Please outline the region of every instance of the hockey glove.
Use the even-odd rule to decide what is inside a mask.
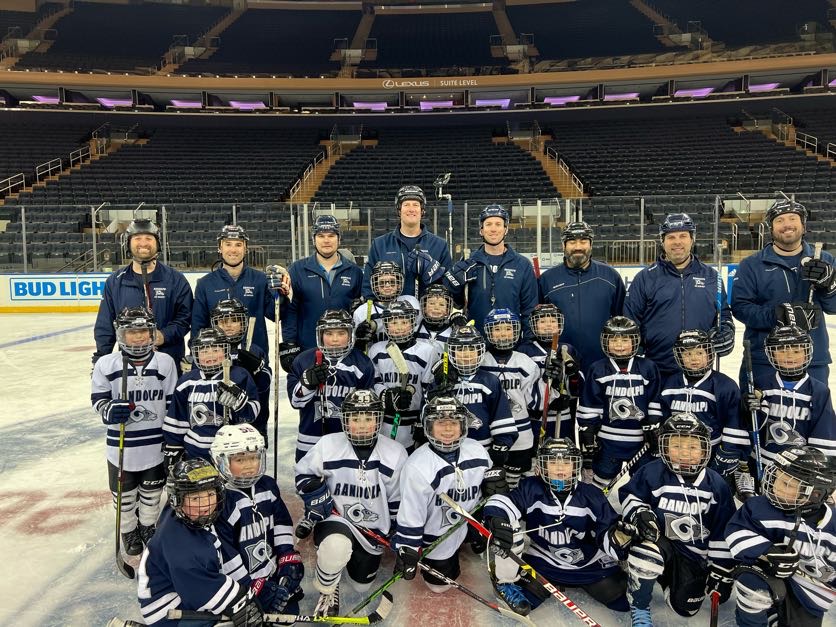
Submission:
[[[278,272],[270,272],[266,274],[268,284],[268,288],[273,294],[278,293],[284,295],[288,295],[291,290],[290,279],[288,275]]]
[[[577,360],[574,358],[567,352],[563,361],[563,370],[567,378],[571,378],[579,374],[580,370],[580,366]]]
[[[805,331],[809,331],[819,327],[822,317],[822,310],[820,306],[816,304],[812,304],[805,302],[786,303],[778,304],[775,309],[776,322],[781,325],[795,325]]]
[[[735,338],[735,330],[733,324],[722,324],[719,329],[714,326],[708,334],[709,340],[712,344],[717,356],[722,357],[729,355],[733,351]]]
[[[743,402],[748,412],[766,411],[767,407],[765,402],[763,399],[763,394],[760,390],[754,389],[753,392],[746,392],[743,396]]]
[[[412,401],[412,393],[409,389],[393,388],[387,388],[383,391],[382,398],[384,405],[384,415],[388,416],[392,416],[409,408]]]
[[[443,359],[439,359],[432,367],[431,371],[434,377],[435,382],[437,386],[446,392],[456,385],[459,379],[458,371],[448,359],[447,371],[445,375],[443,364]]]
[[[645,441],[648,446],[648,454],[655,458],[660,457],[659,446],[659,437],[660,423],[650,423],[642,426],[642,429]]]
[[[797,571],[799,564],[800,556],[797,550],[783,545],[772,545],[767,552],[761,556],[765,572],[780,579],[785,579],[789,578]]]
[[[554,387],[558,387],[562,377],[563,362],[562,361],[559,352],[549,358],[548,357],[544,363],[543,376],[542,375],[543,380],[550,383]]]
[[[114,399],[109,401],[102,406],[100,410],[100,414],[104,423],[109,425],[124,424],[130,421],[131,414],[135,408],[135,404],[130,401],[118,399]]]
[[[644,541],[655,542],[659,539],[660,532],[656,515],[650,509],[642,508],[633,512],[627,522],[635,526],[638,534],[638,538]]]
[[[417,247],[407,254],[407,267],[415,274],[420,276],[421,281],[424,285],[428,285],[440,279],[443,274],[445,269],[427,252]]]
[[[327,486],[321,478],[317,478],[309,481],[301,488],[300,495],[304,503],[305,513],[305,518],[315,523],[325,519],[331,514],[333,507],[333,501],[332,496]]]
[[[183,447],[164,443],[162,451],[163,455],[163,462],[166,473],[168,477],[170,469],[182,458],[184,452]]]
[[[374,339],[377,328],[377,323],[373,320],[368,321],[364,320],[358,324],[355,330],[355,346],[359,344],[365,346]]]
[[[265,360],[254,353],[245,349],[239,349],[236,359],[237,364],[246,369],[253,377],[265,368],[266,364]]]
[[[461,260],[455,264],[451,270],[444,272],[444,277],[448,282],[452,288],[457,289],[464,287],[468,283],[476,281],[477,277],[475,269],[476,264],[466,260]]]
[[[263,627],[264,623],[263,616],[263,611],[254,597],[255,591],[251,589],[242,588],[243,594],[233,601],[223,612],[225,616],[227,616],[233,627]]]
[[[301,584],[304,577],[304,565],[299,551],[292,551],[279,557],[276,572],[273,577],[285,586],[292,592],[296,590]]]
[[[836,274],[832,265],[824,260],[806,257],[801,260],[801,276],[814,286],[818,290],[829,292],[836,290]]]
[[[248,400],[247,393],[236,384],[227,384],[221,381],[217,386],[217,402],[224,407],[228,408],[233,411],[238,411],[244,407]]]
[[[473,527],[468,525],[467,533],[464,541],[469,544],[473,553],[478,555],[483,553],[486,550],[488,541],[486,537],[482,535]]]
[[[717,451],[711,463],[711,468],[713,469],[724,477],[727,477],[736,471],[740,462],[737,454],[727,452],[722,446]]]
[[[460,312],[454,312],[450,315],[449,322],[450,326],[456,328],[468,325],[468,320],[464,313]]]
[[[712,592],[717,591],[720,596],[720,603],[725,603],[730,596],[732,590],[733,580],[733,576],[732,571],[713,563],[710,564],[706,584],[706,595],[709,596]]]
[[[394,568],[394,574],[402,576],[406,580],[410,580],[414,579],[417,571],[420,558],[419,552],[410,547],[402,546],[397,550]]]
[[[510,552],[514,543],[514,531],[510,522],[502,517],[495,516],[490,518],[486,522],[486,526],[491,532],[490,543],[505,552]]]
[[[322,363],[313,365],[302,373],[301,381],[302,385],[309,389],[317,389],[319,385],[323,384],[326,382],[329,375],[329,367],[328,363],[324,362]]]
[[[494,466],[504,466],[506,463],[508,455],[509,446],[497,442],[493,442],[488,449],[488,453]]]
[[[579,436],[581,447],[583,463],[583,469],[592,470],[592,462],[598,450],[597,434],[598,430],[598,426],[589,425],[579,427]]]
[[[485,472],[481,487],[482,497],[487,498],[496,494],[506,494],[508,491],[508,485],[506,479],[506,474],[504,468],[498,467],[493,467]]]
[[[301,351],[301,346],[293,342],[281,342],[279,345],[279,360],[281,368],[287,373],[290,373],[292,368],[293,362],[296,357]]]
[[[193,355],[185,355],[180,362],[180,369],[183,374],[187,373],[191,371],[193,366]]]
[[[262,582],[260,591],[258,594],[258,601],[266,613],[281,613],[284,609],[293,594],[293,590],[271,579],[267,579]]]
[[[622,519],[619,519],[615,526],[611,527],[609,531],[610,540],[616,547],[622,551],[628,549],[633,542],[640,539],[637,527],[628,523]]]

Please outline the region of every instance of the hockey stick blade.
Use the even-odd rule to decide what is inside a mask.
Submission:
[[[391,592],[383,591],[381,600],[376,609],[367,616],[330,616],[300,615],[273,613],[265,613],[263,617],[264,623],[270,625],[291,625],[298,622],[311,623],[344,624],[355,624],[366,625],[379,623],[387,618],[393,607],[393,598]],[[167,616],[168,620],[199,620],[215,622],[229,621],[228,617],[204,611],[193,611],[172,609],[168,611]]]
[[[602,491],[606,495],[631,469],[649,449],[649,445],[646,441],[636,454],[626,464],[619,472],[607,485]]]

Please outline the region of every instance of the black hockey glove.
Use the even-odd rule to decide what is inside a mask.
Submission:
[[[830,292],[836,290],[836,273],[833,266],[825,260],[806,257],[801,260],[801,276],[813,285],[815,289]]]
[[[753,497],[756,493],[755,488],[755,481],[749,470],[748,463],[741,462],[738,467],[734,472],[734,480],[735,494],[740,501],[744,502],[749,498]]]
[[[382,398],[384,405],[384,415],[389,416],[393,416],[397,413],[407,410],[412,402],[413,397],[413,393],[410,389],[394,388],[387,388],[383,391]]]
[[[464,313],[456,311],[458,312],[454,312],[450,315],[449,322],[450,326],[457,328],[468,325],[468,320]]]
[[[729,355],[733,351],[735,338],[735,330],[733,324],[721,324],[720,328],[714,327],[708,333],[709,340],[712,344],[717,356],[722,357]]]
[[[740,462],[737,454],[727,452],[722,445],[717,451],[711,463],[711,468],[713,469],[724,477],[727,477],[736,471]]]
[[[132,413],[135,408],[135,404],[127,400],[115,399],[109,401],[102,406],[100,410],[100,414],[104,423],[109,425],[124,424],[129,422]]]
[[[577,360],[573,357],[567,351],[563,358],[563,368],[565,375],[569,378],[574,377],[579,374],[580,370],[580,366]]]
[[[320,364],[316,364],[305,370],[302,374],[301,381],[302,385],[309,389],[317,389],[319,385],[326,383],[329,373],[329,367],[328,363],[324,362]]]
[[[733,575],[731,570],[713,563],[710,564],[706,584],[706,596],[717,590],[720,596],[720,603],[727,601],[731,594],[733,582]]]
[[[248,400],[247,393],[236,384],[227,384],[221,381],[217,386],[217,402],[224,407],[234,411],[238,411],[244,407]]]
[[[377,328],[377,323],[373,320],[368,321],[364,320],[358,324],[355,330],[355,346],[361,345],[361,347],[367,346],[369,342],[371,342],[375,335]]]
[[[238,364],[249,372],[251,376],[254,376],[260,372],[265,368],[266,364],[265,360],[254,353],[245,349],[239,349],[236,359]]]
[[[469,544],[474,554],[478,555],[482,554],[486,550],[488,541],[486,537],[482,535],[476,529],[469,525],[468,526],[465,542]]]
[[[447,373],[444,374],[443,359],[439,359],[432,367],[431,371],[434,377],[436,385],[440,388],[446,391],[455,386],[459,379],[458,372],[448,358]]]
[[[242,588],[243,594],[232,602],[223,612],[234,627],[263,627],[264,623],[262,610],[258,603],[252,595],[256,593],[251,589]]]
[[[809,331],[819,327],[822,317],[822,310],[820,306],[816,304],[812,304],[805,302],[784,303],[776,305],[775,310],[776,322],[781,325],[795,325],[805,331]]]
[[[743,403],[747,412],[767,411],[766,402],[763,399],[763,394],[760,390],[754,389],[753,392],[747,392],[742,395]]]
[[[628,523],[622,519],[619,519],[615,526],[611,527],[608,532],[611,541],[616,547],[622,551],[628,549],[633,542],[640,539],[640,535],[636,526]]]
[[[406,580],[410,580],[414,579],[417,572],[420,555],[414,548],[403,546],[398,549],[396,555],[396,559],[394,567],[394,574],[400,574]]]
[[[446,269],[427,252],[417,247],[407,254],[406,265],[413,273],[420,276],[421,281],[424,285],[428,285],[440,279]],[[417,299],[418,294],[414,295]]]
[[[506,478],[506,474],[504,468],[494,466],[486,471],[483,477],[483,481],[481,487],[482,497],[487,498],[496,494],[506,494],[508,491],[508,486]]]
[[[635,510],[629,518],[628,523],[635,526],[639,537],[643,541],[655,542],[659,539],[660,532],[656,515],[650,509],[642,508]]]
[[[579,436],[581,447],[583,463],[583,468],[587,470],[592,470],[592,462],[598,450],[598,444],[597,440],[598,426],[588,425],[579,427]]]
[[[549,358],[547,357],[544,363],[543,375],[542,376],[543,380],[550,383],[554,387],[558,387],[561,380],[563,365],[559,352]]]
[[[773,545],[769,549],[761,558],[765,572],[780,579],[785,579],[790,577],[797,571],[799,564],[800,556],[797,550],[783,545]]]
[[[175,446],[170,444],[164,443],[162,448],[164,469],[168,477],[170,470],[184,455],[184,448],[181,446]]]
[[[486,526],[491,532],[490,543],[500,549],[501,551],[510,552],[514,543],[514,531],[511,523],[507,520],[498,516],[490,517],[486,522]]]
[[[333,499],[328,487],[320,477],[309,481],[300,488],[300,495],[303,499],[305,511],[305,518],[315,523],[328,517],[331,513],[333,509]]]
[[[642,429],[645,441],[648,446],[648,454],[655,458],[660,457],[659,446],[659,437],[660,423],[650,423],[642,426]]]
[[[466,260],[461,260],[455,264],[451,270],[444,272],[443,276],[454,290],[465,286],[465,284],[476,281],[477,277],[475,268],[476,264]]]
[[[493,442],[488,449],[488,453],[494,466],[504,466],[507,460],[509,448],[509,446],[494,442]]]
[[[301,346],[293,342],[281,342],[279,345],[279,360],[281,368],[287,373],[290,373],[292,368],[293,362],[296,357],[301,351]]]
[[[180,369],[183,374],[187,373],[191,371],[193,366],[193,355],[185,355],[180,362]]]
[[[301,585],[304,575],[304,565],[300,553],[294,550],[279,557],[276,572],[273,577],[288,588],[292,592]]]

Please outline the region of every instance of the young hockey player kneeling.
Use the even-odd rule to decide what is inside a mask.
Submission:
[[[580,481],[582,454],[571,440],[548,438],[541,443],[537,451],[536,477],[526,477],[508,495],[494,495],[489,498],[484,511],[485,524],[493,533],[493,543],[501,549],[514,551],[553,584],[581,588],[598,601],[617,611],[627,611],[626,577],[617,564],[624,557],[610,539],[618,517],[600,489]],[[542,603],[549,595],[542,587],[520,574],[518,565],[511,558],[495,556],[494,586],[497,593],[513,611],[525,615]],[[524,550],[519,522],[524,522],[532,543]]]
[[[748,499],[729,521],[725,537],[736,562],[734,587],[737,599],[736,624],[742,627],[765,626],[773,623],[784,627],[812,627],[822,625],[823,617],[836,598],[832,584],[836,575],[836,511],[824,502],[836,487],[836,463],[813,446],[794,446],[779,452],[765,472],[763,480],[763,495]]]
[[[229,554],[224,558],[226,572],[243,585],[249,585],[257,591],[259,603],[267,613],[296,613],[298,609],[295,601],[302,596],[300,586],[305,573],[301,557],[294,547],[292,521],[274,478],[265,474],[267,465],[264,439],[254,425],[225,425],[217,432],[210,449],[213,462],[226,482],[226,498],[220,516],[215,525],[217,532]]]
[[[342,432],[324,435],[296,465],[296,484],[304,501],[307,519],[317,523],[314,528],[314,539],[317,549],[317,567],[313,585],[321,594],[314,613],[319,617],[339,615],[340,602],[339,585],[343,568],[347,570],[352,587],[361,592],[367,592],[375,578],[380,564],[382,549],[368,541],[355,525],[373,530],[384,536],[389,535],[395,515],[400,505],[400,472],[407,458],[406,450],[400,443],[387,437],[379,437],[384,412],[383,403],[371,390],[354,390],[347,395],[341,407]]]
[[[225,493],[224,482],[217,470],[205,459],[196,458],[179,461],[171,469],[167,483],[168,503],[161,515],[157,531],[151,539],[142,557],[138,572],[138,598],[145,624],[172,627],[185,623],[167,619],[167,612],[172,609],[206,611],[225,617],[236,627],[260,627],[263,623],[263,613],[254,598],[255,591],[236,582],[226,571],[221,555],[221,542],[215,530],[214,524],[223,506]],[[201,627],[213,625],[214,621],[190,621],[190,625]]]
[[[698,612],[706,595],[716,589],[723,603],[731,592],[731,557],[724,538],[725,527],[734,510],[730,488],[718,472],[706,467],[711,457],[710,429],[689,413],[678,413],[670,417],[660,428],[659,447],[661,458],[644,465],[619,492],[623,520],[612,538],[624,547],[629,547],[628,559],[629,593],[633,627],[652,626],[650,608],[653,589],[657,579],[663,588],[669,605],[678,615],[689,617]]]

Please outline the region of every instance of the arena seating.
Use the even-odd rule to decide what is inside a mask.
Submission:
[[[54,5],[50,5],[45,8],[43,6],[37,13],[33,12],[0,10],[0,39],[6,36],[10,29],[17,27],[19,30],[19,36],[25,36],[31,31],[42,16],[49,10],[54,10]]]
[[[532,33],[541,58],[549,60],[635,54],[669,51],[653,36],[653,23],[624,0],[585,0],[581,2],[506,6],[506,12],[516,33]]]
[[[156,67],[176,36],[185,34],[191,43],[229,12],[228,8],[211,6],[203,7],[181,6],[161,4],[121,5],[75,2],[73,11],[59,20],[54,26],[58,33],[57,39],[45,53],[31,52],[23,56],[15,65],[15,69],[109,70],[131,71],[138,67]]]
[[[653,0],[653,5],[676,21],[684,31],[688,21],[700,21],[703,28],[712,39],[736,46],[785,42],[798,40],[797,28],[807,21],[815,21],[827,28],[827,10],[831,5],[825,0],[800,0],[789,2],[782,0],[737,0],[730,2],[723,0],[690,0],[686,3],[679,0]]]
[[[330,10],[265,10],[249,9],[220,35],[220,47],[208,59],[191,59],[181,66],[178,71],[182,73],[245,74],[249,75],[256,74],[311,76],[339,71],[340,63],[329,61],[335,38],[346,38],[351,39],[361,18],[360,11]]]
[[[379,14],[375,17],[369,37],[377,39],[377,60],[361,62],[361,67],[374,68],[387,68],[431,70],[441,68],[495,66],[506,65],[505,60],[491,57],[490,37],[499,32],[491,11],[471,13],[438,13],[401,15]]]
[[[0,181],[19,173],[23,173],[29,183],[33,182],[36,166],[56,158],[62,158],[66,166],[69,153],[78,148],[90,135],[91,127],[52,123],[22,125],[3,121],[0,125],[0,136],[3,140],[0,144]]]
[[[792,113],[795,125],[797,130],[813,136],[818,139],[818,149],[822,154],[826,154],[826,145],[829,143],[836,143],[836,112],[832,109],[821,109],[819,110],[807,110]]]

